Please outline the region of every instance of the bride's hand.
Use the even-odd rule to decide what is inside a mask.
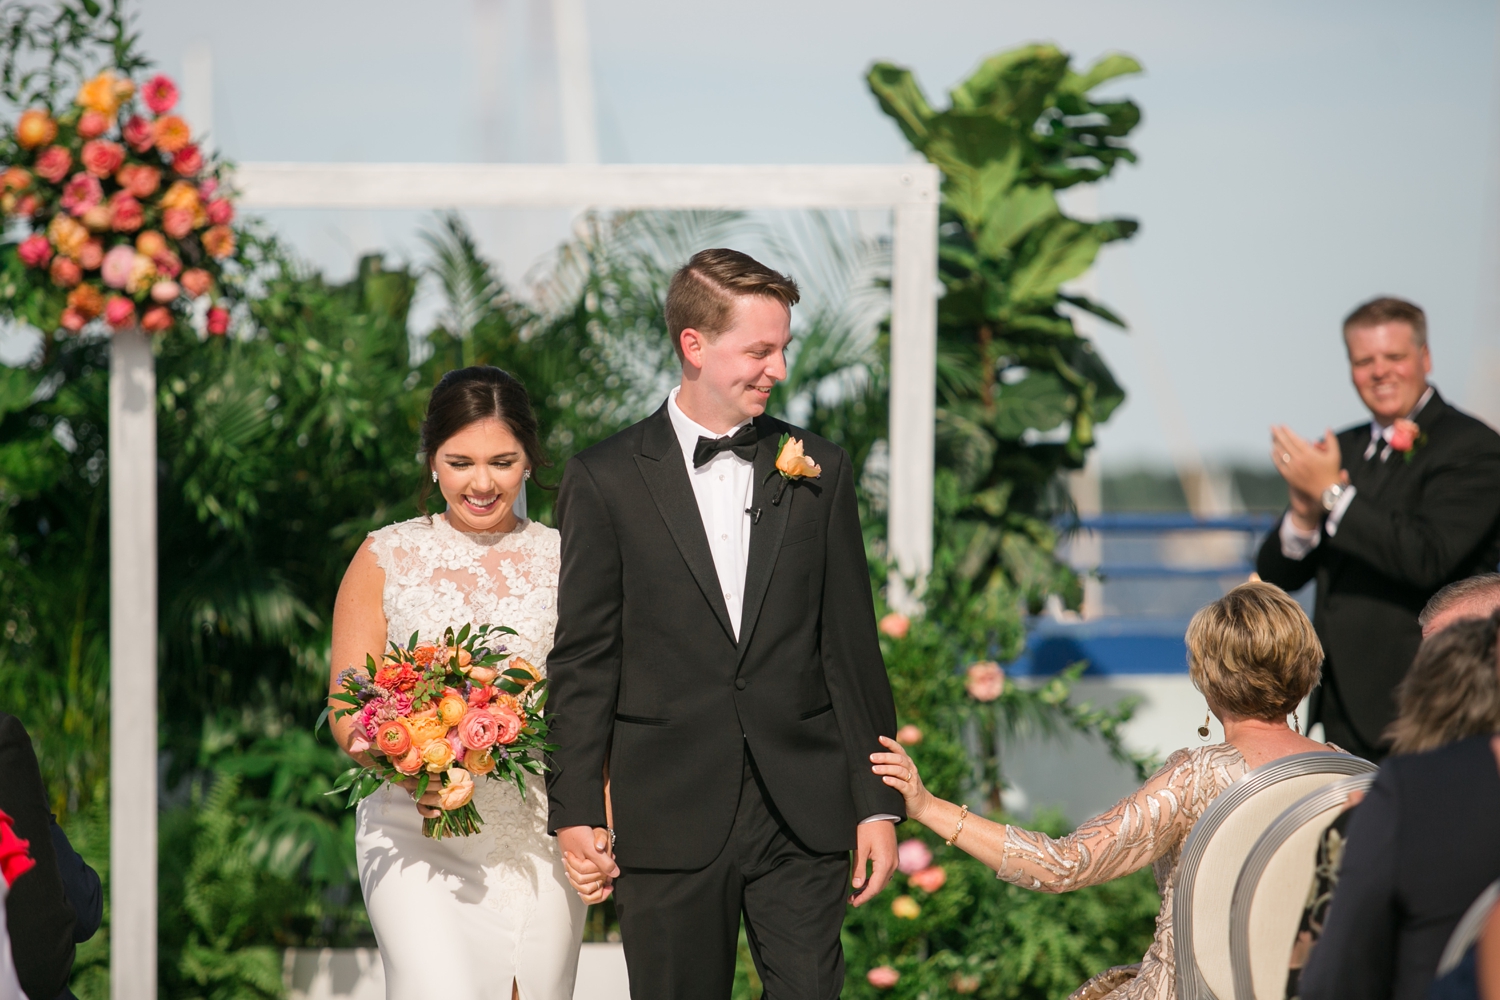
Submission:
[[[589,905],[602,902],[612,894],[612,879],[591,860],[580,856],[565,848],[563,854],[565,870],[570,883],[583,901]],[[592,831],[596,850],[602,853],[610,850],[609,833],[607,829],[597,828]]]
[[[414,776],[403,779],[400,783],[413,797],[417,810],[424,818],[431,819],[440,816],[442,811],[440,807],[438,793],[441,787],[441,775],[431,775],[428,785],[428,790],[417,800],[416,793],[418,788],[419,777]]]
[[[883,782],[899,791],[905,800],[908,818],[916,821],[932,801],[932,794],[926,790],[916,766],[901,744],[892,739],[882,736],[879,741],[891,752],[871,754],[872,772],[882,776]]]

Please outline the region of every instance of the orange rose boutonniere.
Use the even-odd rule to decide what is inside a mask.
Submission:
[[[772,502],[772,506],[778,506],[788,485],[797,480],[806,479],[815,479],[821,477],[821,469],[818,464],[805,454],[802,440],[791,438],[789,434],[783,434],[780,439],[775,467],[782,477],[782,481]]]

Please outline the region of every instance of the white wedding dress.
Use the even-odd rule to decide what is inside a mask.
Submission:
[[[422,820],[406,790],[387,785],[358,805],[356,843],[361,886],[383,961],[388,1000],[511,1000],[513,978],[523,1000],[571,1000],[586,909],[568,883],[555,839],[546,833],[547,803],[544,780],[532,777],[524,801],[513,783],[480,778],[473,799],[485,823],[479,834],[435,841],[422,835]],[[388,640],[405,645],[415,632],[421,641],[440,640],[445,629],[471,623],[509,626],[520,634],[503,637],[509,651],[544,671],[556,624],[560,537],[555,530],[525,519],[509,534],[475,535],[454,529],[441,514],[391,525],[371,533],[373,553],[385,575],[383,601]]]

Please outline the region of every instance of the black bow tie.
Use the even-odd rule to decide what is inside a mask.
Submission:
[[[753,424],[748,424],[735,434],[716,438],[699,437],[693,454],[694,468],[700,468],[721,452],[728,451],[747,461],[753,461],[757,448],[757,431]]]

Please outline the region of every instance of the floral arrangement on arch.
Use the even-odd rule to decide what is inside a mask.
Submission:
[[[82,83],[71,106],[61,113],[33,106],[12,123],[0,123],[0,207],[13,241],[0,245],[0,303],[42,330],[79,332],[97,319],[114,331],[131,327],[161,334],[195,316],[207,334],[224,335],[231,316],[222,298],[223,263],[235,254],[234,204],[220,177],[222,166],[203,153],[184,119],[173,113],[179,90],[167,76],[157,75],[141,86],[109,69]]]

